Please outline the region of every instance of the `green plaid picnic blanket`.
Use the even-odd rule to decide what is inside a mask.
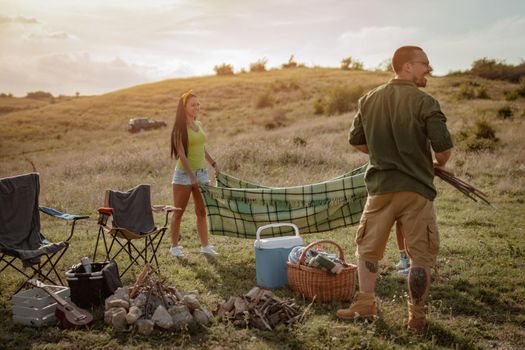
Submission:
[[[367,164],[334,179],[323,182],[309,185],[283,188],[275,188],[262,186],[239,179],[224,173],[218,174],[217,186],[201,185],[201,190],[206,206],[209,232],[214,235],[232,236],[242,238],[255,238],[257,227],[271,223],[293,223],[298,226],[301,234],[330,231],[337,228],[355,224],[359,222],[367,196],[364,180],[364,175]],[[289,227],[278,227],[266,230],[261,233],[261,237],[269,237],[293,235],[293,229]]]

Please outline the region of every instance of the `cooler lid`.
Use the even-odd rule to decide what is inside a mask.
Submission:
[[[288,248],[292,248],[296,246],[300,246],[304,245],[302,237],[298,236],[288,236],[284,237],[279,237],[263,239],[256,240],[254,243],[254,248],[265,249]]]

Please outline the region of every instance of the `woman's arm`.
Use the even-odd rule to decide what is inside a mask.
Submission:
[[[182,146],[182,142],[180,139],[176,139],[176,143],[177,155],[182,163],[183,167],[187,174],[190,178],[192,185],[192,186],[197,187],[199,186],[199,183],[192,170],[189,164],[189,162],[185,154],[183,144]]]
[[[209,164],[213,167],[216,172],[220,172],[220,169],[217,163],[210,155],[206,149],[206,147],[204,147],[205,153],[205,157]]]

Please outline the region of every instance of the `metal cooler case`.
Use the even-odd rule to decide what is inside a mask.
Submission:
[[[287,264],[288,256],[293,247],[303,245],[303,241],[299,234],[299,230],[296,225],[289,223],[279,223],[266,225],[259,227],[256,233],[256,239],[254,244],[256,263],[256,277],[258,286],[266,288],[280,288],[288,285],[287,268]],[[294,228],[295,232],[295,236],[291,236],[260,239],[260,235],[263,230],[274,227],[280,227],[283,226],[289,226]]]
[[[56,324],[55,311],[57,303],[50,295],[40,288],[31,288],[33,289],[24,290],[14,295],[11,300],[13,308],[13,319],[14,323],[36,327],[47,326]],[[70,292],[69,288],[61,286],[48,286],[55,294],[64,299],[69,300],[69,296]]]

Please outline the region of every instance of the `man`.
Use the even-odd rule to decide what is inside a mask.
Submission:
[[[421,48],[414,46],[404,46],[395,51],[392,61],[395,78],[368,93],[359,100],[358,110],[349,133],[349,142],[359,151],[369,154],[370,162],[365,175],[368,197],[356,236],[359,286],[354,303],[347,309],[337,310],[337,316],[342,319],[353,319],[357,317],[371,317],[377,314],[374,291],[378,268],[378,261],[382,259],[390,231],[395,221],[399,222],[405,241],[407,254],[410,258],[410,268],[408,280],[409,297],[408,306],[408,329],[422,330],[427,325],[425,300],[428,294],[430,283],[430,270],[435,264],[439,246],[439,238],[433,201],[437,194],[433,183],[434,167],[444,167],[450,156],[453,145],[446,124],[446,119],[436,99],[417,88],[426,86],[426,75],[432,71],[427,55]],[[434,152],[434,162],[431,148]]]

